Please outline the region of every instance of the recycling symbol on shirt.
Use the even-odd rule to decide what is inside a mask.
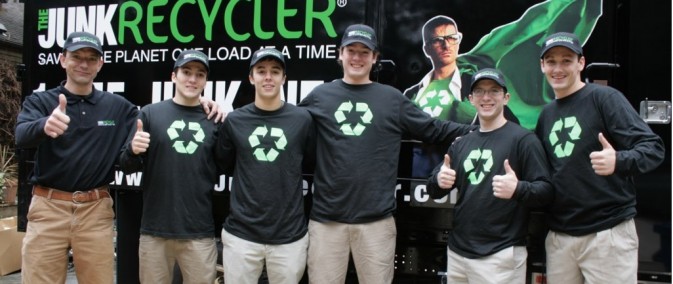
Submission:
[[[468,178],[471,184],[475,185],[481,183],[485,177],[486,173],[490,172],[493,165],[492,150],[486,149],[482,151],[478,149],[475,149],[470,152],[466,160],[464,161],[463,166],[466,173],[469,173]],[[481,162],[482,167],[480,172],[474,171]]]
[[[178,153],[185,154],[192,154],[198,149],[199,143],[203,143],[205,136],[205,134],[201,127],[199,123],[195,122],[189,122],[187,125],[184,120],[175,120],[167,130],[167,133],[171,141],[175,140],[172,146]],[[185,127],[187,127],[187,130],[192,132],[193,141],[189,141],[185,144],[186,141],[176,140],[180,137],[179,133],[185,131]]]
[[[371,112],[367,103],[355,103],[355,113],[361,113],[359,120],[354,126],[350,123],[345,122],[347,118],[346,119],[346,114],[352,112],[354,107],[351,101],[347,101],[342,103],[334,114],[336,121],[341,125],[340,128],[342,132],[346,135],[351,136],[359,136],[363,133],[366,128],[365,124],[370,124],[372,120],[373,116],[372,112]]]
[[[248,138],[250,145],[254,150],[252,155],[259,161],[268,162],[272,162],[276,160],[281,151],[286,149],[287,142],[283,129],[271,127],[270,130],[265,126],[258,126]],[[274,144],[275,146],[267,150],[265,148],[257,147],[261,144],[260,139],[266,137],[268,133],[271,137],[275,139]]]
[[[557,158],[562,158],[570,156],[572,154],[575,145],[573,141],[579,140],[582,129],[577,120],[575,116],[570,117],[561,118],[554,123],[549,136],[549,140],[552,147],[554,147],[554,153]],[[559,134],[564,132],[567,133],[568,141],[562,142],[559,138]]]
[[[434,118],[439,117],[443,110],[444,110],[443,106],[447,106],[451,100],[451,96],[447,90],[433,90],[427,92],[418,102],[420,108]]]

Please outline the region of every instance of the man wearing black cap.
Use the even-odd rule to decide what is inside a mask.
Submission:
[[[209,120],[199,102],[209,73],[208,57],[200,51],[186,50],[181,52],[175,62],[171,78],[175,86],[175,96],[171,99],[149,105],[142,108],[134,128],[120,154],[120,166],[127,173],[143,170],[143,203],[139,246],[140,282],[145,283],[172,283],[174,264],[178,263],[185,283],[211,284],[216,278],[217,252],[212,212],[212,190],[218,179],[215,151],[217,136],[217,124]]]
[[[314,150],[314,128],[311,116],[306,110],[284,102],[281,97],[282,87],[286,80],[286,67],[283,54],[274,48],[264,48],[253,53],[250,64],[249,79],[255,90],[255,101],[230,113],[219,130],[218,154],[224,158],[218,160],[225,173],[232,175],[230,211],[223,225],[222,235],[224,279],[226,283],[257,284],[265,264],[269,283],[299,283],[305,271],[308,242],[306,219],[304,211],[303,194],[302,163],[310,167]]]
[[[632,176],[653,170],[663,161],[665,148],[662,141],[639,116],[621,92],[610,87],[582,82],[580,73],[586,64],[578,37],[574,34],[562,32],[551,35],[544,40],[540,57],[541,69],[554,92],[556,99],[544,107],[537,124],[536,133],[541,140],[551,166],[551,179],[555,189],[554,201],[548,209],[549,232],[546,239],[547,277],[549,283],[637,283],[638,239],[633,218],[636,213],[636,194]]]
[[[17,120],[16,139],[17,148],[37,148],[35,167],[30,180],[33,184],[33,196],[27,217],[29,221],[22,249],[22,279],[24,283],[65,283],[69,249],[72,248],[77,277],[79,283],[113,283],[114,254],[113,239],[113,204],[108,188],[113,176],[113,168],[119,150],[132,125],[137,114],[135,106],[120,96],[95,89],[92,82],[103,65],[101,43],[95,35],[85,32],[73,32],[67,38],[59,60],[68,77],[59,87],[27,96]]]
[[[503,75],[499,70],[487,68],[478,71],[472,76],[469,100],[476,108],[480,126],[479,130],[466,135],[451,145],[442,163],[437,166],[428,181],[427,188],[431,198],[443,198],[454,186],[460,193],[454,212],[453,228],[448,237],[447,278],[449,283],[526,283],[526,243],[529,208],[545,206],[551,202],[553,190],[548,177],[547,162],[540,142],[533,133],[506,119],[504,115],[504,108],[510,98]]]
[[[27,97],[17,118],[16,143],[18,148],[37,148],[36,161],[30,181],[33,185],[33,196],[28,214],[28,224],[22,250],[22,278],[25,283],[61,283],[65,282],[68,259],[68,249],[72,248],[77,277],[81,283],[113,283],[114,254],[113,239],[113,224],[114,214],[108,187],[114,176],[114,166],[122,146],[137,117],[137,108],[120,96],[93,88],[93,81],[103,65],[101,41],[94,35],[87,32],[72,32],[66,39],[59,61],[67,76],[60,86],[43,92],[37,92]],[[219,120],[223,116],[212,101],[204,100],[201,105]]]
[[[395,88],[370,81],[369,74],[378,56],[377,36],[373,29],[365,24],[350,25],[344,32],[339,53],[339,61],[344,73],[344,78],[317,86],[299,105],[309,110],[315,121],[317,130],[317,151],[312,208],[310,213],[309,232],[310,243],[308,259],[309,281],[313,283],[343,283],[346,277],[349,255],[352,254],[360,283],[391,283],[393,278],[396,235],[395,222],[392,215],[396,208],[395,189],[400,147],[402,136],[407,134],[416,139],[431,143],[451,141],[471,130],[471,126],[433,119],[417,107]]]

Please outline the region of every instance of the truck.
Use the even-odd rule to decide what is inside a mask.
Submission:
[[[376,29],[381,53],[371,75],[372,79],[404,91],[420,81],[434,66],[423,51],[422,26],[427,20],[440,14],[453,18],[462,34],[459,59],[466,68],[498,67],[506,72],[513,98],[510,107],[525,128],[533,129],[542,106],[554,98],[539,69],[539,51],[543,37],[557,31],[574,31],[581,37],[587,62],[583,77],[586,81],[609,85],[621,91],[671,150],[671,2],[662,0],[642,1],[619,0],[419,1],[391,0],[214,0],[145,1],[79,0],[25,1],[23,63],[18,66],[23,96],[57,86],[66,76],[57,60],[68,32],[83,30],[96,34],[103,42],[105,63],[94,84],[96,88],[118,94],[140,107],[173,97],[173,86],[170,76],[174,60],[182,50],[199,49],[209,56],[211,70],[203,96],[213,100],[228,112],[254,101],[254,91],[247,81],[249,58],[256,49],[274,46],[286,56],[288,78],[282,92],[284,101],[296,105],[317,85],[341,77],[341,69],[337,63],[341,33],[351,24],[364,23]],[[396,189],[397,209],[395,216],[398,230],[395,265],[395,283],[440,283],[446,268],[446,238],[451,229],[452,211],[457,198],[454,193],[440,200],[430,199],[425,190],[425,178],[412,175],[412,148],[421,143],[407,138],[402,144]],[[671,153],[667,151],[664,163],[655,171],[634,178],[638,189],[636,223],[640,241],[638,279],[643,283],[671,283]],[[117,170],[110,185],[115,201],[117,240],[117,283],[138,283],[138,261],[137,252],[142,201],[142,172],[129,174]],[[543,212],[532,212],[529,226],[527,283],[545,283],[544,237],[547,231]],[[17,149],[19,160],[19,230],[25,230],[32,186],[28,179],[32,169],[34,149]],[[215,226],[218,233],[228,210],[230,177],[224,176],[213,186]],[[304,190],[308,212],[311,202],[311,173],[306,173]],[[351,266],[347,283],[358,283]]]

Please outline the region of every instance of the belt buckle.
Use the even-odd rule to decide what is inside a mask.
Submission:
[[[72,202],[76,204],[80,204],[85,202],[87,201],[86,199],[87,195],[84,192],[80,191],[74,191],[72,195]]]

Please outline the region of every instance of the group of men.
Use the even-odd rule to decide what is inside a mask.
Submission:
[[[430,176],[427,188],[438,197],[455,187],[460,192],[447,250],[449,283],[525,283],[525,236],[529,207],[545,207],[549,214],[551,231],[546,239],[548,283],[587,283],[636,282],[638,242],[633,221],[635,213],[635,191],[631,176],[654,169],[663,160],[663,144],[616,89],[582,82],[579,76],[586,62],[578,38],[570,33],[555,33],[544,41],[539,65],[557,96],[541,113],[535,134],[506,119],[508,99],[506,76],[496,69],[480,69],[471,78],[466,101],[456,96],[455,104],[467,123],[476,112],[479,126],[432,117],[396,88],[370,81],[370,72],[380,53],[376,33],[369,25],[349,25],[342,37],[338,59],[344,77],[318,86],[297,106],[287,104],[280,98],[288,67],[282,54],[276,49],[260,49],[252,55],[248,77],[255,90],[255,101],[228,114],[226,119],[207,116],[221,113],[200,96],[210,71],[207,56],[197,51],[183,51],[176,60],[171,77],[176,86],[174,98],[138,109],[119,96],[93,89],[93,80],[103,64],[99,39],[81,31],[68,36],[60,61],[68,77],[61,86],[27,97],[17,123],[17,146],[37,148],[33,194],[26,237],[23,246],[23,278],[25,283],[64,283],[67,249],[72,247],[77,277],[81,283],[113,283],[112,202],[107,188],[116,159],[125,171],[143,170],[143,206],[139,252],[142,283],[170,283],[174,264],[178,262],[186,283],[212,283],[215,277],[216,252],[210,194],[220,172],[233,176],[230,211],[221,231],[225,283],[256,283],[265,266],[270,283],[298,283],[307,267],[309,283],[345,283],[350,255],[354,262],[359,283],[389,283],[393,282],[396,237],[395,192],[401,138],[410,137],[432,144],[451,145]],[[425,39],[426,52],[454,47],[461,39],[454,22],[434,27]],[[308,220],[304,214],[302,172],[314,171],[313,201]],[[572,148],[563,143],[562,131],[572,124],[582,128]],[[197,141],[176,143],[177,129],[190,129]],[[444,75],[456,78],[456,68]],[[352,116],[343,111],[347,108],[357,114]]]

